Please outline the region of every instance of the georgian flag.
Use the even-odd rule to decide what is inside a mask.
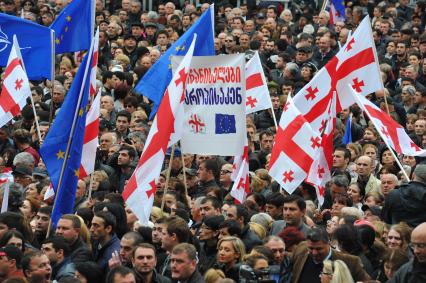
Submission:
[[[22,57],[20,53],[20,48],[15,35],[14,35],[13,43],[6,68],[3,74],[3,83],[0,98],[0,127],[2,127],[20,113],[23,108],[26,104],[26,100],[31,94],[30,86],[27,75],[24,69],[23,64]]]
[[[346,43],[334,57],[316,74],[314,78],[297,93],[294,98],[294,103],[304,117],[311,125],[314,131],[320,133],[324,131],[328,118],[327,109],[334,92],[337,92],[337,104],[336,109],[338,113],[342,109],[347,108],[355,102],[350,92],[350,88],[355,89],[358,94],[365,96],[382,88],[382,82],[378,66],[378,62],[371,30],[371,24],[368,16],[366,16],[353,34]]]
[[[248,157],[248,143],[247,138],[245,139],[243,155],[234,157],[233,167],[233,171],[230,178],[234,181],[230,194],[236,200],[240,203],[244,202],[247,196],[250,191],[249,166]]]
[[[269,175],[275,179],[289,194],[293,193],[297,188],[307,177],[312,164],[314,160],[315,152],[321,145],[321,137],[313,131],[307,120],[302,116],[289,96],[279,123],[272,150],[270,161]]]
[[[245,68],[246,70],[246,114],[248,114],[270,108],[272,108],[272,105],[266,79],[263,70],[259,55],[257,50],[254,55],[247,63]]]
[[[156,181],[159,177],[170,138],[176,127],[182,127],[182,125],[175,125],[175,117],[182,111],[187,78],[193,55],[197,35],[195,35],[188,51],[176,70],[160,104],[158,111],[152,125],[142,154],[135,170],[124,189],[122,195],[127,204],[143,224],[148,223],[156,191]]]
[[[369,117],[385,143],[392,147],[398,154],[402,154],[412,156],[426,156],[426,150],[422,149],[415,144],[407,134],[404,128],[399,124],[390,116],[364,97],[359,95],[352,89],[351,93],[353,97],[357,100],[358,104]]]

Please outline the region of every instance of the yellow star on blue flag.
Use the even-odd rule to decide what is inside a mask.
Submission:
[[[89,49],[94,30],[92,19],[92,14],[94,10],[93,3],[95,1],[89,0],[73,0],[64,8],[51,25],[50,28],[55,31],[55,53],[60,54],[68,52],[74,52]]]

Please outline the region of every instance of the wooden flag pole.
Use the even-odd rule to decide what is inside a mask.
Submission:
[[[163,194],[162,200],[161,207],[162,212],[164,207],[165,201],[165,195],[167,192],[170,179],[171,169],[171,164],[174,157],[175,144],[173,144],[171,150],[171,152],[168,167],[166,175],[166,180],[165,187],[163,193]]]

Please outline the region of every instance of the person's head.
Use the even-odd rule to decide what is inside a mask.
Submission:
[[[242,230],[239,222],[235,220],[231,219],[228,219],[224,221],[219,225],[219,234],[218,238],[219,240],[228,236],[232,236],[239,237],[241,236]]]
[[[378,150],[376,146],[372,144],[365,144],[362,148],[361,154],[370,157],[373,161],[377,160],[378,152]]]
[[[364,132],[363,139],[367,141],[375,141],[377,140],[379,136],[377,132],[372,128],[366,128]]]
[[[270,152],[271,152],[273,144],[274,136],[273,132],[269,130],[265,130],[259,134],[260,148],[261,150],[269,153]]]
[[[363,200],[365,193],[366,192],[362,191],[357,183],[353,183],[351,184],[350,184],[347,192],[349,197],[352,199],[353,204],[355,204],[359,203]]]
[[[340,260],[325,260],[323,263],[323,269],[320,274],[321,283],[338,282],[349,282],[353,281],[351,273],[344,261]]]
[[[306,210],[306,204],[303,198],[300,197],[296,195],[290,195],[286,197],[285,196],[283,207],[283,217],[286,222],[287,226],[294,226],[299,227],[303,222],[303,218],[305,214]]]
[[[139,273],[145,275],[151,273],[155,268],[157,263],[156,250],[154,246],[150,244],[146,243],[141,243],[134,249],[132,259],[132,264],[135,270]]]
[[[133,270],[127,267],[121,265],[111,269],[107,274],[105,282],[108,283],[136,283],[136,278],[135,274]]]
[[[412,232],[411,235],[411,240],[410,247],[417,261],[421,263],[425,263],[426,261],[426,222],[424,222],[416,227]]]
[[[367,156],[363,155],[358,158],[356,162],[356,171],[358,174],[360,176],[364,178],[369,177],[372,171],[372,164],[373,162],[371,158]]]
[[[64,259],[70,255],[70,247],[68,243],[63,237],[59,236],[53,236],[44,240],[41,249],[45,255],[49,258],[50,264],[54,266],[54,265],[62,263]]]
[[[333,167],[341,170],[347,169],[346,168],[350,160],[351,155],[349,150],[343,147],[338,147],[340,148],[336,148],[333,153]]]
[[[14,246],[8,245],[0,249],[0,278],[6,278],[14,272],[19,269],[21,269],[21,260],[23,256],[23,252],[18,248]]]
[[[121,133],[126,133],[129,127],[131,118],[131,114],[125,110],[123,110],[117,113],[116,122],[116,130]]]
[[[268,247],[272,252],[273,254],[275,264],[279,264],[284,261],[286,247],[284,242],[280,237],[274,236],[270,236],[264,239],[264,246]]]
[[[426,164],[418,164],[414,170],[413,175],[413,180],[416,181],[421,182],[426,184]]]
[[[245,246],[241,239],[236,237],[231,236],[227,236],[219,240],[217,247],[218,252],[217,255],[217,261],[222,264],[224,264],[229,267],[241,261],[246,252]]]
[[[191,233],[186,222],[182,218],[178,217],[170,217],[166,222],[167,228],[162,230],[162,248],[170,252],[173,248],[175,246],[180,243],[188,242],[191,236]]]
[[[103,272],[101,268],[97,263],[89,261],[85,261],[83,262],[76,262],[75,265],[75,269],[76,269],[75,273],[74,278],[78,279],[80,283],[101,283],[105,282],[102,279],[104,276]]]
[[[198,237],[200,241],[206,241],[210,240],[217,239],[217,238],[219,234],[219,228],[220,224],[224,221],[224,217],[221,215],[217,215],[219,216],[209,216],[204,218],[202,224],[200,228]]]
[[[219,215],[221,214],[221,205],[220,201],[216,198],[211,196],[207,196],[201,200],[200,209],[200,215],[203,217]]]
[[[337,176],[333,176],[333,177],[330,184],[330,191],[332,199],[333,199],[338,195],[346,195],[349,184],[349,181],[346,175],[335,175]]]
[[[388,247],[388,248],[393,249],[403,248],[403,249],[407,248],[410,241],[410,236],[412,229],[406,224],[402,222],[391,226],[387,236],[386,243]]]
[[[116,225],[117,225],[115,216],[111,212],[105,211],[96,212],[92,220],[90,230],[90,234],[92,239],[104,245],[112,236],[115,232]]]
[[[309,253],[313,260],[317,263],[323,262],[324,259],[328,256],[330,249],[329,241],[329,237],[326,230],[319,227],[315,227],[310,229],[306,236],[308,249]]]
[[[29,253],[24,256],[21,262],[23,271],[26,278],[32,282],[50,282],[51,275],[52,273],[52,269],[48,257],[40,251],[34,251]]]
[[[80,232],[81,228],[81,223],[79,217],[75,215],[71,214],[64,214],[59,220],[56,228],[56,232],[55,232],[57,236],[62,236],[68,243],[72,245],[79,237]]]
[[[142,237],[139,233],[132,231],[125,234],[124,234],[120,241],[120,251],[119,253],[122,260],[123,261],[127,263],[130,263],[132,258],[132,254],[136,246],[143,242],[143,238]]]
[[[217,163],[216,160],[212,159],[206,159],[201,162],[197,171],[197,175],[198,179],[202,182],[206,182],[211,181],[215,179],[219,172],[219,168]]]
[[[14,246],[18,248],[23,252],[25,252],[25,239],[21,232],[14,230],[8,230],[0,239],[0,247],[4,247],[5,246],[10,245]]]
[[[388,173],[390,174],[383,174],[380,176],[381,186],[381,192],[384,196],[386,199],[386,197],[398,184],[398,178],[396,175],[392,174]]]
[[[171,276],[173,280],[180,281],[184,281],[188,280],[197,269],[198,259],[197,252],[194,246],[190,244],[186,243],[177,244],[173,249],[171,253]]]
[[[267,196],[266,201],[265,209],[268,214],[274,219],[276,220],[280,218],[282,216],[283,212],[283,207],[285,199],[285,198],[281,193],[275,192],[277,193],[272,193]]]
[[[384,265],[383,264],[384,270],[384,272],[386,276],[389,280],[393,277],[396,271],[409,260],[407,253],[407,251],[402,249],[390,249],[392,250],[388,250],[383,259]]]
[[[7,232],[10,230],[16,230],[20,232],[21,232],[25,239],[29,240],[30,242],[32,239],[32,232],[28,223],[25,219],[22,214],[14,212],[6,211],[7,212],[0,213],[0,238],[2,238],[5,234]]]
[[[136,156],[136,152],[134,148],[130,146],[126,145],[122,145],[119,150],[118,153],[119,153],[118,158],[117,164],[122,167],[127,167],[131,165]]]

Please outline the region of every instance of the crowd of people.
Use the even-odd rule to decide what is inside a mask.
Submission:
[[[249,145],[250,191],[244,203],[238,205],[230,195],[232,184],[232,157],[184,154],[177,148],[168,150],[163,170],[158,181],[149,225],[142,225],[125,203],[121,194],[137,163],[150,129],[151,102],[142,94],[134,93],[134,87],[160,57],[209,7],[210,1],[195,5],[185,1],[153,1],[153,11],[148,11],[139,0],[96,0],[96,24],[100,29],[97,86],[102,92],[99,143],[93,176],[78,181],[74,204],[74,214],[64,214],[55,226],[50,225],[54,197],[44,199],[50,183],[45,165],[38,152],[54,117],[59,111],[81,61],[81,54],[63,54],[56,57],[55,81],[31,81],[31,88],[41,135],[41,141],[36,132],[35,116],[30,102],[14,120],[0,129],[0,198],[8,210],[0,214],[0,282],[161,283],[175,282],[196,283],[269,282],[426,282],[426,163],[419,157],[393,155],[359,107],[354,105],[338,114],[334,138],[332,180],[327,184],[324,203],[319,205],[314,187],[303,182],[291,196],[268,175],[270,155],[276,131],[272,113],[279,119],[288,96],[297,94],[338,51],[346,42],[349,35],[366,15],[370,16],[384,89],[367,97],[401,124],[419,148],[426,148],[426,3],[422,0],[412,3],[407,0],[345,0],[345,20],[330,24],[330,15],[315,1],[290,1],[285,8],[280,2],[215,0],[215,30],[214,47],[217,55],[243,53],[247,61],[258,51],[266,75],[273,108],[247,115],[247,133]],[[70,0],[0,0],[1,12],[26,18],[48,27]],[[352,142],[342,145],[347,119],[351,119]],[[13,183],[6,178],[12,169]],[[166,184],[168,167],[171,176]]]

